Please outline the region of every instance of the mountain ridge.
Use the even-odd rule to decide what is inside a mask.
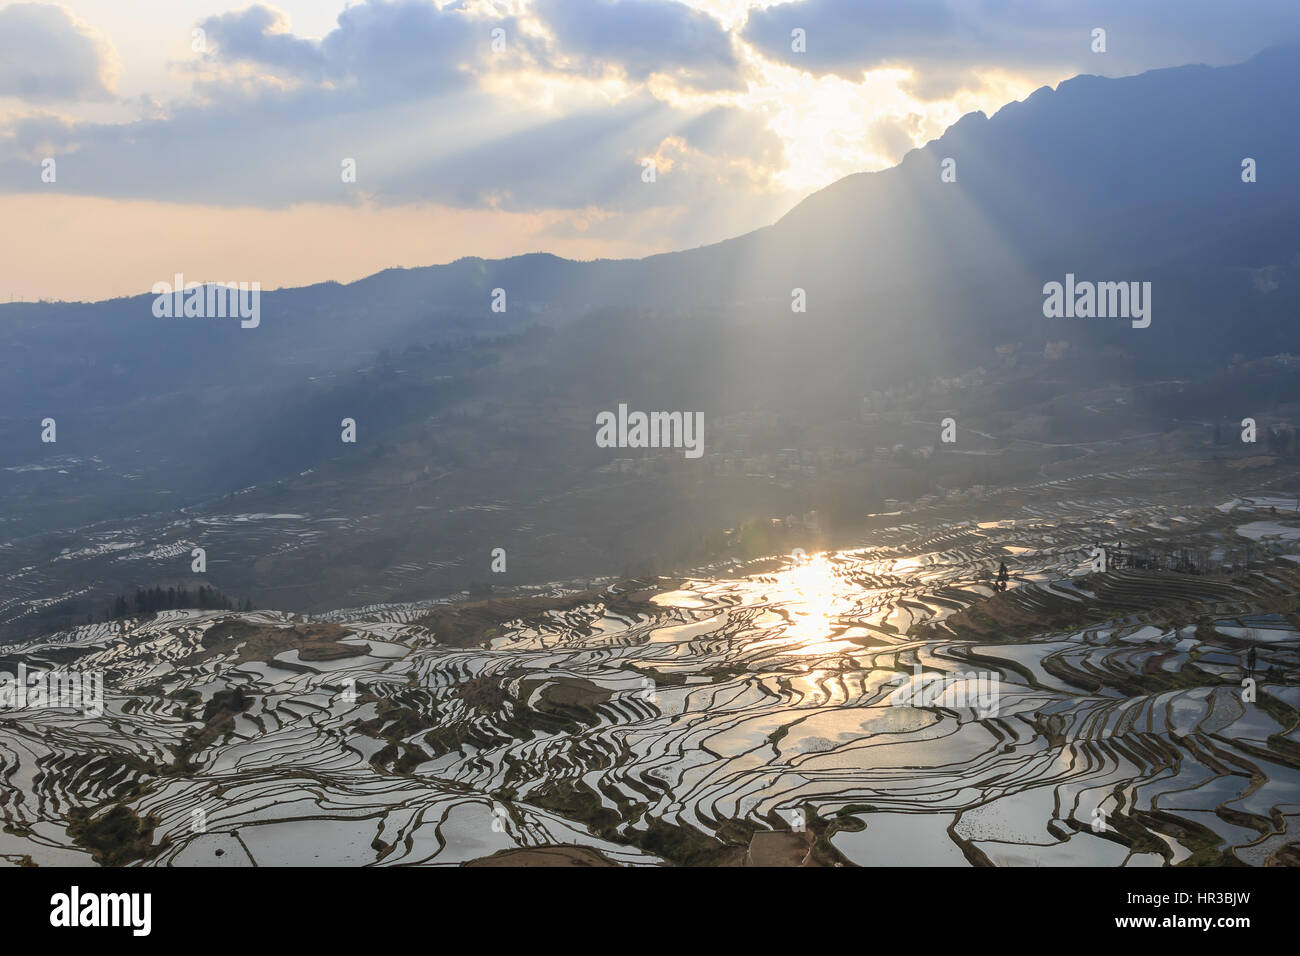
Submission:
[[[980,109],[962,115],[936,138],[907,151],[895,166],[848,174],[807,195],[770,224],[717,242],[630,258],[571,259],[543,249],[499,258],[468,255],[446,262],[407,267],[391,266],[350,281],[327,279],[296,286],[285,286],[263,292],[267,295],[312,291],[335,287],[350,289],[386,278],[439,275],[444,270],[464,269],[470,265],[504,268],[543,260],[566,266],[618,266],[662,260],[725,247],[775,229],[792,218],[798,219],[802,208],[830,201],[819,197],[838,196],[850,184],[861,183],[866,178],[885,175],[932,156],[937,147],[958,145],[963,138],[1001,122],[1023,121],[1040,110],[1053,108],[1079,95],[1139,81],[1144,85],[1203,78],[1245,68],[1290,68],[1294,62],[1286,57],[1300,55],[1300,40],[1272,45],[1240,63],[1219,67],[1195,64],[1154,69],[1123,77],[1106,77],[1095,74],[1080,74],[1060,82],[1055,88],[1045,84],[1022,99],[1008,102],[989,115]],[[144,292],[98,300],[45,302],[41,304],[92,305],[151,299],[154,294]],[[10,307],[37,303],[0,303],[0,315]]]
[[[103,535],[113,546],[159,540],[147,556],[216,534],[228,555],[216,586],[229,595],[308,606],[440,593],[480,579],[464,555],[488,541],[510,547],[511,567],[529,581],[701,559],[722,547],[723,533],[778,515],[822,514],[828,527],[848,527],[864,512],[895,510],[884,502],[1014,481],[1101,457],[1226,454],[1218,440],[1248,413],[1282,430],[1299,418],[1294,317],[1300,310],[1300,185],[1288,173],[1300,148],[1294,89],[1300,88],[1300,60],[1272,54],[1229,67],[1174,68],[1122,78],[1079,77],[986,116],[972,112],[891,169],[851,175],[812,195],[771,225],[719,243],[637,259],[581,262],[543,253],[384,271],[363,279],[265,293],[256,330],[230,320],[156,319],[145,295],[95,304],[9,304],[0,327],[0,490],[11,507],[0,519],[0,573],[13,561],[0,609],[41,607],[27,573],[65,578],[92,551],[77,580],[120,591],[167,582],[172,566],[162,559],[97,560],[84,535]],[[695,471],[594,446],[595,414],[619,406],[704,413],[706,453]],[[1043,288],[1072,275],[1081,280],[1151,283],[1151,323],[1046,317]],[[933,427],[948,416],[985,435],[983,448],[937,449]],[[284,533],[231,518],[240,513],[300,515],[310,526]],[[44,419],[58,420],[58,443],[39,441]],[[358,443],[340,443],[342,419],[357,422]],[[1244,156],[1258,160],[1258,182],[1241,181]],[[506,289],[507,312],[491,311],[492,289]],[[944,157],[956,159],[956,182],[939,177]]]

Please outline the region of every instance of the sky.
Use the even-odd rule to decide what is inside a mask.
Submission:
[[[577,259],[636,257],[718,241],[772,223],[808,194],[850,173],[888,168],[970,111],[988,112],[1080,73],[1120,76],[1189,63],[1229,64],[1300,36],[1300,4],[1292,0],[889,0],[292,0],[230,7],[217,0],[83,0],[6,3],[0,0],[0,299],[89,300],[144,292],[161,280],[259,282],[264,289],[359,278],[383,269],[542,251]]]

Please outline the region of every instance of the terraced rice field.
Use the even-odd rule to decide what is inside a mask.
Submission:
[[[906,524],[881,531],[869,547],[698,574],[469,605],[378,606],[306,618],[273,612],[164,612],[155,619],[92,625],[6,649],[5,666],[99,669],[108,688],[102,717],[41,707],[0,711],[0,857],[14,864],[286,865],[455,864],[1047,865],[1300,864],[1300,635],[1296,630],[1295,524],[1268,515],[1268,503],[1238,499],[1231,509],[1072,501],[1066,494],[992,522]],[[1168,537],[1174,527],[1180,539],[1217,547],[1252,541],[1253,566],[1220,576],[1122,569],[1092,574],[1089,553],[1096,540]],[[1003,560],[1014,572],[1008,592],[996,594],[989,576]],[[1249,649],[1256,652],[1254,695],[1243,689]]]

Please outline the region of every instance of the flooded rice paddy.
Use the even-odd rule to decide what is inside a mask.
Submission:
[[[1271,864],[1300,862],[1300,643],[1287,602],[1297,594],[1297,527],[1248,497],[1198,510],[1151,502],[1107,509],[1066,497],[994,521],[902,523],[874,535],[870,547],[758,562],[689,576],[472,605],[379,606],[307,617],[271,612],[161,612],[156,618],[90,625],[5,649],[6,666],[101,671],[107,689],[101,716],[41,705],[0,710],[0,858],[16,864],[282,865],[459,864],[489,859],[546,865],[695,863],[866,866]],[[1254,566],[1203,575],[1121,568],[1092,573],[1094,543],[1166,536],[1175,525],[1182,539],[1210,548],[1253,543]],[[997,593],[992,575],[1003,560],[1013,572],[1006,594]]]

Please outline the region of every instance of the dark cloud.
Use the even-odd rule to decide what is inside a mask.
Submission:
[[[209,18],[201,23],[213,43],[210,59],[224,63],[251,63],[276,76],[339,86],[354,86],[392,99],[435,94],[470,84],[472,71],[522,64],[535,44],[512,18],[495,19],[471,16],[459,3],[440,8],[425,0],[356,3],[339,14],[336,28],[319,41],[293,36],[280,12],[262,4]],[[492,52],[492,30],[505,30],[505,53]]]
[[[611,65],[621,69],[632,79],[643,80],[655,73],[672,74],[685,85],[701,90],[735,89],[741,86],[739,65],[729,34],[710,16],[671,0],[535,0],[530,9],[553,32],[559,53],[577,57],[592,71]]]
[[[1081,0],[1048,4],[1035,0],[805,0],[751,12],[741,34],[765,56],[803,68],[816,75],[835,74],[851,80],[861,79],[862,71],[883,66],[912,66],[922,74],[916,86],[920,96],[942,96],[959,87],[970,69],[993,67],[1008,69],[1053,68],[1067,73],[1130,74],[1154,68],[1201,62],[1217,65],[1239,62],[1270,45],[1300,37],[1300,4],[1292,0],[1252,0],[1228,5],[1218,0],[1186,0],[1177,3],[1154,0]],[[1092,29],[1106,29],[1107,52],[1099,55],[1091,50]],[[806,53],[791,51],[791,31],[798,28],[806,31]]]
[[[199,24],[214,47],[210,56],[234,62],[251,62],[289,75],[319,80],[324,78],[326,71],[325,57],[319,43],[289,34],[287,21],[279,11],[261,4],[207,18]]]
[[[295,37],[280,12],[262,4],[208,18],[201,25],[213,42],[215,61],[254,63],[277,75],[316,82],[351,83],[397,91],[424,93],[454,85],[475,71],[524,66],[596,77],[613,68],[638,82],[655,73],[671,73],[684,85],[701,90],[739,88],[739,66],[729,34],[713,18],[671,0],[536,0],[529,9],[555,38],[553,47],[524,30],[517,19],[475,16],[459,3],[440,8],[425,0],[371,1],[346,8],[334,28],[321,42]],[[504,30],[504,51],[492,51],[492,30]]]
[[[22,192],[42,188],[32,164],[45,154],[59,158],[59,189],[87,194],[207,204],[281,207],[300,202],[351,202],[367,196],[383,204],[426,201],[467,208],[497,207],[515,211],[586,208],[640,209],[677,204],[726,193],[739,202],[752,184],[745,181],[747,169],[761,169],[764,176],[782,162],[781,143],[760,118],[735,108],[717,108],[701,114],[680,111],[644,93],[612,105],[546,117],[514,114],[512,122],[503,121],[500,102],[479,90],[404,102],[382,110],[363,108],[362,94],[312,89],[217,107],[187,107],[162,118],[117,125],[74,123],[52,117],[24,118],[0,129],[0,191]],[[641,157],[654,155],[664,141],[675,165],[652,185],[641,182]],[[344,157],[357,161],[356,186],[342,184],[339,167]]]
[[[61,6],[19,2],[0,8],[0,96],[11,96],[37,103],[58,100],[103,100],[113,98],[116,61],[111,45]]]

